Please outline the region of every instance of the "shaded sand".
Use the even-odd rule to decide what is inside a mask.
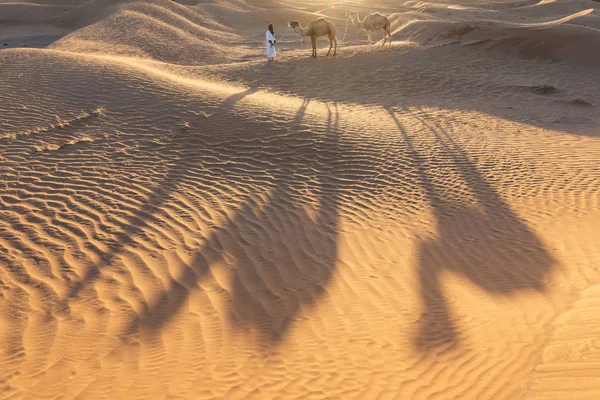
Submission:
[[[374,399],[597,399],[600,394],[600,207],[600,90],[600,3],[580,0],[528,1],[348,2],[278,0],[226,1],[0,1],[0,67],[0,399],[176,399],[355,398]],[[288,20],[297,19],[304,25],[321,15],[335,22],[340,40],[337,57],[309,59],[310,48],[284,29]],[[366,53],[366,35],[350,27],[344,42],[345,12],[356,8],[362,17],[370,9],[391,15],[394,47]],[[278,63],[264,63],[264,29],[272,21],[280,42]],[[327,40],[319,40],[319,55],[324,56]]]

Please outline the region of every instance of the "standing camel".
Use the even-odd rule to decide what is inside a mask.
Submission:
[[[327,35],[330,42],[329,52],[328,50],[327,57],[330,53],[331,49],[335,46],[333,55],[336,55],[337,48],[336,29],[334,24],[322,18],[312,21],[305,27],[301,27],[298,21],[292,21],[288,22],[288,26],[292,28],[296,34],[299,34],[302,38],[307,36],[311,38],[312,48],[312,53],[311,57],[316,58],[317,54],[316,39],[319,37]],[[295,29],[299,28],[299,32]]]
[[[367,15],[361,22],[357,11],[353,11],[346,14],[351,20],[353,24],[357,22],[357,33],[361,28],[366,31],[368,38],[368,52],[371,52],[372,42],[371,38],[373,31],[381,29],[383,33],[383,37],[384,41],[381,48],[383,49],[387,39],[389,38],[390,48],[392,44],[391,33],[391,26],[389,18],[379,13],[374,13]]]

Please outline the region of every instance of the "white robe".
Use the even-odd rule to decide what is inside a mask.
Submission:
[[[269,42],[270,39],[273,43],[275,42],[275,38],[273,34],[269,31],[267,29],[266,36],[267,57],[268,58],[275,58],[276,56],[276,51],[275,46],[271,46]]]

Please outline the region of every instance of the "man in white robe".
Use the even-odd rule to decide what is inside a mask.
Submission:
[[[276,50],[275,46],[276,44],[276,40],[274,34],[274,29],[272,24],[270,24],[266,33],[267,58],[269,62],[274,61],[276,57]]]

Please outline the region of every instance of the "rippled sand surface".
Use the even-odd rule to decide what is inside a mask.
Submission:
[[[600,399],[600,112],[600,3],[582,0],[530,1],[223,1],[138,1],[0,0],[0,399],[298,399]],[[386,13],[392,22],[393,46],[367,53],[366,35],[347,22],[346,11]],[[297,19],[303,25],[321,16],[337,25],[338,56],[326,57],[327,39],[318,40],[319,59],[310,59],[310,39],[302,43],[285,24]],[[264,32],[268,23],[275,24],[279,63],[265,63]]]

